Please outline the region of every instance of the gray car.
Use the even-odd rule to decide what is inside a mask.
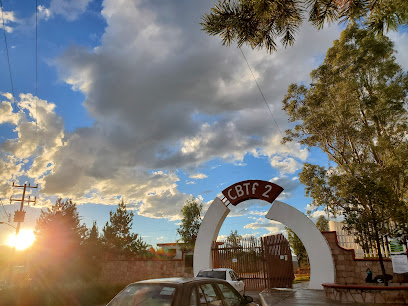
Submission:
[[[147,280],[133,283],[124,288],[119,294],[117,294],[107,306],[134,306],[138,305],[149,306],[157,306],[161,305],[168,306],[196,306],[203,305],[226,306],[251,305],[258,305],[253,302],[252,297],[246,296],[241,296],[228,282],[217,279],[201,278],[168,278]]]

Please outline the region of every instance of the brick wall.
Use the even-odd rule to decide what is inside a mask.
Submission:
[[[126,284],[137,281],[142,280],[155,278],[178,277],[193,277],[193,269],[190,267],[185,267],[185,263],[184,260],[157,260],[135,259],[130,260],[108,260],[103,262],[101,274],[99,280],[104,282]]]
[[[332,252],[335,267],[336,277],[336,284],[361,284],[365,283],[366,274],[367,268],[370,268],[374,277],[378,275],[382,275],[380,264],[378,259],[355,259],[354,250],[348,250],[339,246],[337,240],[336,232],[322,232],[328,242]],[[384,264],[387,274],[390,274],[394,276],[393,282],[400,282],[402,276],[400,275],[393,274],[392,264],[390,259],[384,259]]]

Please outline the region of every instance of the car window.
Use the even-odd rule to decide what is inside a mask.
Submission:
[[[153,306],[159,305],[168,306],[172,305],[175,296],[176,288],[168,285],[154,284],[134,284],[128,286],[117,295],[107,306],[129,306],[142,305],[146,306],[155,305]]]
[[[214,278],[226,280],[226,271],[213,271],[209,270],[211,271],[200,271],[197,275],[197,277],[203,277]]]
[[[236,281],[237,280],[235,274],[234,275],[233,271],[229,271],[230,276],[232,281]]]
[[[217,284],[223,296],[225,301],[228,306],[236,306],[241,305],[242,301],[243,301],[241,295],[229,285],[228,284],[218,283]]]
[[[239,281],[239,276],[235,273],[237,272],[233,271],[232,272],[235,276],[236,280]]]
[[[212,284],[203,284],[199,286],[201,288],[206,301],[207,301],[207,305],[220,306],[222,306],[223,305],[221,297],[217,294],[216,290],[213,286]],[[200,302],[201,304],[201,299]]]
[[[197,288],[194,286],[191,291],[190,298],[190,304],[188,305],[193,306],[198,306],[197,297]]]

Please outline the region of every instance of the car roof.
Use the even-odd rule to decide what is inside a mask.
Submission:
[[[131,284],[179,284],[183,284],[193,282],[197,282],[210,281],[212,282],[217,281],[221,281],[222,283],[222,280],[211,278],[205,278],[201,277],[197,278],[190,278],[175,277],[171,278],[165,278],[151,279],[140,281]]]
[[[233,269],[227,268],[214,268],[212,269],[206,269],[200,270],[200,272],[203,271],[228,271]]]

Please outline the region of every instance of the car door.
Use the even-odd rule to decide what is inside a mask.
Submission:
[[[229,306],[236,306],[243,305],[244,303],[243,297],[228,283],[218,283],[216,284],[224,301],[224,305]]]

